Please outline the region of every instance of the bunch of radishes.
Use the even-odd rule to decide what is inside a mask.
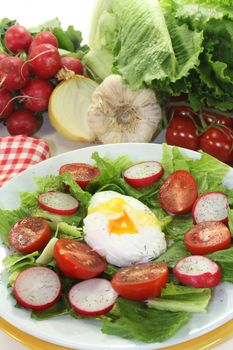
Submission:
[[[80,60],[76,58],[67,56],[61,57],[59,51],[59,45],[56,37],[51,31],[43,31],[33,37],[28,29],[18,24],[14,24],[5,31],[4,41],[6,48],[6,52],[0,52],[0,121],[5,122],[8,132],[12,135],[26,135],[31,136],[38,130],[41,125],[41,112],[47,111],[50,96],[57,82],[56,75],[61,68],[72,71],[76,74],[83,74],[83,66]]]

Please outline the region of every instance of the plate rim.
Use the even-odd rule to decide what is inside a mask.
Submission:
[[[41,162],[31,166],[16,176],[8,182],[4,184],[0,190],[0,195],[3,189],[5,192],[9,186],[13,183],[20,177],[24,177],[26,173],[31,172],[38,167],[40,167],[42,163],[45,164],[50,163],[57,159],[65,157],[67,155],[71,155],[82,152],[87,152],[90,154],[100,149],[114,148],[118,148],[119,144],[112,144],[110,145],[95,145],[87,147],[77,149],[57,155]],[[183,341],[186,342],[204,335],[222,326],[230,320],[232,319],[232,315],[230,314],[223,320],[225,321],[220,320],[216,322],[213,326],[208,328],[208,331],[204,330],[197,335]],[[162,144],[156,143],[130,143],[131,146],[140,146],[159,148],[162,152]],[[200,158],[201,154],[198,152],[190,150],[181,147],[177,147],[182,151],[187,154],[188,153],[191,157],[194,156],[193,158]],[[38,332],[35,332],[30,329],[26,330],[17,323],[17,328],[23,332],[31,334],[38,339]],[[0,316],[6,321],[14,325],[13,321],[11,317],[5,317],[1,313],[0,309]],[[51,342],[51,338],[39,335],[39,339],[44,341]],[[157,345],[160,346],[155,349],[164,349],[163,343],[153,343],[152,345],[153,347]],[[62,342],[58,342],[53,344],[60,346],[67,346]],[[184,343],[179,341],[180,342],[174,342],[173,345],[168,345],[169,347]],[[88,343],[88,347],[81,345],[83,349],[90,349],[90,345]],[[132,348],[123,345],[119,347],[123,349]],[[229,166],[229,173],[233,173],[233,169]],[[135,345],[135,349],[140,349],[137,342]],[[129,146],[129,143],[120,144],[122,146]],[[150,345],[147,343],[140,343],[143,345]],[[96,349],[96,347],[92,347],[92,349]],[[112,349],[116,349],[114,346]],[[52,338],[52,342],[54,341]],[[233,309],[232,312],[233,315]],[[74,346],[70,345],[69,346]]]

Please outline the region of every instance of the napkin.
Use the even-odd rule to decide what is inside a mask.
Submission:
[[[26,169],[30,166],[46,159],[50,157],[50,152],[49,147],[46,141],[42,139],[37,139],[25,136],[11,136],[7,137],[0,137],[0,187],[7,181],[8,181],[16,175]]]

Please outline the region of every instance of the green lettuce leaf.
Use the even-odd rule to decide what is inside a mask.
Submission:
[[[134,164],[129,160],[127,156],[121,156],[114,160],[112,160],[106,157],[102,157],[97,153],[99,152],[95,152],[92,154],[92,158],[95,162],[95,164],[99,169],[101,174],[90,182],[87,187],[87,190],[91,192],[91,193],[95,192],[105,185],[114,184],[119,185],[119,184],[116,179],[119,179],[122,172],[123,171],[131,165]]]
[[[9,273],[8,278],[8,282],[7,287],[12,287],[19,273],[27,268],[34,266],[36,266],[36,260],[39,255],[39,252],[35,251],[35,252],[25,255],[21,253],[14,253],[5,257],[2,262],[5,268]]]
[[[169,238],[175,240],[175,241],[179,240],[183,241],[184,234],[190,229],[193,227],[193,220],[191,216],[189,215],[187,216],[175,216],[171,222],[166,225],[166,232]]]
[[[222,250],[214,252],[215,253],[208,254],[208,257],[213,260],[221,267],[223,278],[224,281],[227,281],[233,283],[233,277],[232,273],[233,265],[233,247],[231,247],[228,249]]]
[[[155,261],[158,262],[166,262],[170,268],[173,268],[178,260],[179,260],[190,255],[190,254],[185,245],[183,241],[178,241],[174,243],[169,247],[168,247],[167,251],[158,257]]]
[[[91,25],[91,31],[89,43],[91,50],[87,56],[87,63],[94,72],[101,74],[100,78],[104,79],[109,71],[120,73],[123,77],[133,89],[138,89],[144,86],[145,83],[149,85],[154,81],[163,82],[165,86],[170,82],[175,82],[187,75],[190,70],[199,64],[199,54],[203,51],[202,46],[203,36],[201,32],[197,32],[190,30],[186,24],[178,25],[173,17],[165,18],[159,0],[151,1],[131,0],[126,2],[123,0],[115,0],[109,1],[103,0],[97,2],[95,12]],[[103,57],[108,56],[107,63],[107,67],[105,72],[105,60],[99,60],[103,51]],[[95,52],[97,52],[96,57],[95,61]]]
[[[91,198],[91,194],[88,192],[83,190],[73,179],[69,173],[65,173],[61,175],[61,179],[62,183],[68,186],[69,186],[69,191],[73,197],[77,199],[83,207],[86,207],[88,204]]]
[[[38,253],[37,251],[30,254],[25,255],[21,253],[14,253],[5,257],[2,262],[4,266],[8,271],[13,272],[19,269],[25,268],[26,267],[35,265],[36,259],[39,255],[39,251]]]
[[[176,333],[178,329],[186,323],[190,319],[190,314],[185,312],[176,312],[162,311],[154,309],[149,309],[144,303],[127,300],[128,299],[118,298],[115,307],[106,315],[109,316],[103,319],[103,323],[102,332],[106,334],[118,336],[124,338],[148,343],[153,342],[161,342],[169,338]]]
[[[70,310],[64,300],[64,299],[63,295],[61,298],[56,304],[49,308],[45,310],[39,311],[32,311],[31,314],[31,318],[36,320],[39,321],[46,320],[51,318],[65,315],[69,314]]]
[[[228,212],[228,224],[232,237],[233,235],[233,209],[229,209]]]
[[[168,283],[162,290],[161,297],[149,300],[146,302],[148,307],[153,308],[160,310],[174,311],[197,312],[206,312],[211,296],[211,289],[205,288],[195,288],[193,287],[176,285],[172,283]]]
[[[29,211],[27,209],[19,208],[21,209],[10,210],[6,210],[0,209],[0,223],[1,221],[0,230],[0,237],[5,245],[7,246],[11,245],[9,244],[8,235],[10,230],[13,225],[18,221],[29,215]]]

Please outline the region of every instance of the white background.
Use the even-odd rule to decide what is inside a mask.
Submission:
[[[4,1],[1,1],[0,14],[1,18],[6,17],[17,20],[21,24],[27,27],[34,26],[55,17],[59,18],[64,29],[70,24],[74,25],[75,27],[83,32],[84,41],[88,42],[88,28],[91,18],[93,4],[96,0],[67,0],[63,1],[51,0],[41,0],[37,1],[25,0],[8,0]],[[38,135],[46,138],[51,146],[53,154],[62,153],[83,146],[83,145],[67,140],[57,134],[46,120]],[[3,350],[24,350],[29,349],[20,344],[1,331],[0,332],[0,348]],[[233,338],[215,347],[214,350],[224,350],[233,349]],[[0,135],[6,134],[6,129],[0,124]]]

